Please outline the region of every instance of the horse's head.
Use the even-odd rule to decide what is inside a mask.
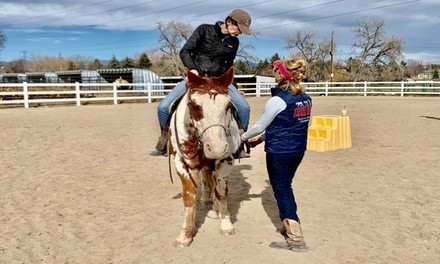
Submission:
[[[228,91],[228,86],[232,83],[234,72],[232,68],[221,76],[212,78],[200,77],[187,70],[187,85],[189,89],[188,94],[188,111],[198,138],[202,143],[205,156],[210,159],[221,159],[236,150],[231,148],[231,134],[236,137],[238,130],[232,112],[233,106]]]

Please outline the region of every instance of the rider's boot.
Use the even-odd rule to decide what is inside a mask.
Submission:
[[[158,141],[154,150],[150,152],[150,155],[155,156],[157,156],[166,155],[167,151],[167,145],[168,139],[169,129],[170,128],[166,127],[162,130],[160,137],[159,135]]]

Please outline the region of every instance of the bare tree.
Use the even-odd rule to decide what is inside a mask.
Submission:
[[[18,59],[20,60],[15,60],[11,62],[10,62],[6,65],[5,70],[8,73],[19,73],[26,72],[27,61],[26,61],[23,59]]]
[[[53,71],[68,70],[69,66],[69,60],[68,60],[64,58],[57,57],[43,56],[33,56],[28,63],[28,71],[41,72],[47,71],[49,72]]]
[[[364,19],[358,19],[357,26],[353,31],[355,35],[355,40],[352,46],[354,57],[359,62],[356,68],[352,69],[352,77],[355,81],[360,79],[367,80],[381,80],[381,74],[389,63],[393,63],[394,66],[402,60],[403,46],[404,40],[400,38],[392,36],[387,36],[384,20],[378,20],[368,21]],[[401,75],[403,73],[397,73]]]
[[[328,65],[328,61],[330,57],[331,45],[330,41],[324,40],[318,43],[315,39],[315,33],[310,31],[304,30],[298,30],[292,38],[286,39],[285,44],[286,42],[285,48],[290,51],[293,58],[299,57],[306,60],[309,65],[309,69],[307,73],[307,78],[313,80],[324,80],[328,78],[329,74]]]
[[[192,29],[190,25],[182,22],[172,21],[166,24],[159,22],[157,24],[157,28],[159,32],[158,40],[159,44],[159,49],[165,56],[161,58],[161,62],[166,66],[163,70],[167,74],[177,76],[183,74],[183,65],[180,59],[179,53],[184,44],[188,40],[192,33]]]
[[[251,55],[250,54],[248,50],[252,50],[256,48],[254,46],[251,42],[245,43],[241,41],[240,40],[240,45],[236,56],[237,58],[241,58],[244,62],[245,61],[248,66],[252,63],[256,63],[258,61],[256,57]]]
[[[407,61],[406,67],[408,76],[412,78],[416,78],[419,74],[423,73],[425,69],[425,67],[422,61],[419,61],[411,59]]]
[[[292,38],[285,39],[286,44],[285,48],[291,51],[293,57],[300,57],[304,59],[309,63],[317,59],[315,55],[317,49],[317,45],[315,39],[315,33],[310,31],[302,30],[298,30]]]
[[[236,59],[240,59],[244,60],[248,67],[252,64],[257,64],[258,60],[258,58],[254,56],[252,56],[249,52],[249,50],[254,50],[255,46],[250,42],[244,42],[243,39],[240,39],[240,43],[239,48],[237,52]],[[258,30],[252,30],[250,36],[256,38],[261,34]]]
[[[92,69],[92,65],[94,60],[92,57],[77,55],[67,58],[74,63],[74,67],[77,69],[88,70],[88,69]]]

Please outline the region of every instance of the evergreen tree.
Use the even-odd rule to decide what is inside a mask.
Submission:
[[[272,66],[271,62],[267,61],[269,60],[267,59],[263,60],[260,60],[256,66],[255,71],[256,74],[263,75],[272,75]]]
[[[122,68],[133,68],[135,67],[135,63],[134,63],[133,59],[127,56],[128,57],[126,57],[122,60],[120,64]]]
[[[152,64],[147,54],[146,53],[142,53],[140,56],[138,63],[138,67],[142,69],[149,69],[152,65]]]
[[[70,60],[68,62],[68,70],[76,70],[77,68],[74,62]]]
[[[102,69],[103,67],[103,66],[99,59],[95,59],[91,65],[90,64],[90,68],[95,70],[98,69]]]
[[[245,61],[241,60],[236,60],[233,66],[235,70],[235,74],[248,74],[252,72],[250,67],[249,66]]]
[[[120,63],[116,58],[114,54],[113,56],[109,63],[108,64],[108,68],[114,69],[121,68]]]
[[[439,72],[437,69],[433,71],[433,77],[431,78],[435,79],[439,79]]]
[[[270,63],[272,63],[276,60],[280,60],[281,59],[278,53],[275,53],[271,58]]]

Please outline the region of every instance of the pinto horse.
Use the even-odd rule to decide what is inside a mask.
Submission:
[[[228,86],[232,83],[234,72],[232,68],[219,77],[200,77],[187,70],[187,91],[178,105],[170,121],[170,136],[169,153],[174,156],[175,169],[181,180],[184,209],[184,219],[181,231],[174,246],[182,247],[189,246],[193,240],[193,233],[195,226],[195,216],[198,197],[206,204],[211,200],[213,208],[209,213],[220,219],[220,226],[221,234],[228,235],[235,235],[235,229],[231,222],[227,204],[228,184],[228,177],[231,173],[234,162],[233,154],[239,149],[240,141],[239,129],[234,116],[234,107],[228,94]]]

